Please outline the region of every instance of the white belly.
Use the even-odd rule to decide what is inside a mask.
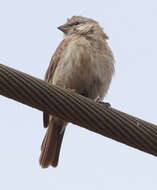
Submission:
[[[82,65],[77,62],[75,63],[70,62],[68,63],[64,62],[60,64],[59,64],[55,72],[53,79],[53,84],[63,87],[67,88],[74,89],[79,93],[83,95],[92,99],[96,99],[98,98],[103,99],[109,87],[111,81],[112,73],[110,72],[110,68],[105,66],[104,64],[92,62],[86,64],[90,64],[87,70]]]

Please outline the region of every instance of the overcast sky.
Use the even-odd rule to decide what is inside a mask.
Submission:
[[[120,110],[136,116],[147,121],[157,123],[157,74],[157,2],[154,0],[111,0],[101,1],[81,0],[77,1],[71,0],[67,1],[55,0],[35,1],[29,0],[25,1],[19,0],[0,0],[0,62],[7,65],[42,79],[53,53],[63,37],[62,33],[56,27],[64,23],[66,18],[75,15],[80,15],[92,18],[100,22],[101,25],[110,38],[109,43],[114,53],[116,61],[116,72],[109,92],[105,101],[110,102],[112,106]],[[41,169],[38,162],[40,151],[40,147],[45,131],[42,125],[42,113],[37,110],[0,96],[0,161],[0,189],[20,189],[25,190],[32,189],[59,190],[88,189],[92,190],[99,189],[113,189],[124,190],[141,189],[145,190],[149,189],[153,190],[157,190],[157,157],[140,151],[71,124],[68,125],[61,152],[59,166],[56,168]]]

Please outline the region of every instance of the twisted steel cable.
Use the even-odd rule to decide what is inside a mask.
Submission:
[[[102,135],[113,139],[143,151],[157,156],[157,126],[153,124],[127,114],[115,109],[111,107],[106,107],[102,104],[93,101],[80,95],[58,87],[49,84],[41,80],[24,73],[11,68],[0,64],[0,95],[10,98],[39,110],[44,111],[59,117],[66,121],[71,122],[85,128]]]

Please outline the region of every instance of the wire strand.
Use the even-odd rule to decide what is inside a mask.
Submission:
[[[61,118],[62,119],[71,122],[89,130],[110,138],[138,149],[151,154],[157,156],[157,126],[153,124],[135,117],[111,107],[108,108],[99,103],[93,101],[80,95],[47,83],[41,80],[24,73],[11,68],[4,65],[0,64],[0,95],[7,97],[42,111],[43,111]]]

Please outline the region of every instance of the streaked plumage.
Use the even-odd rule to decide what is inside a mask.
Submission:
[[[68,19],[65,25],[58,27],[65,33],[64,40],[60,44],[52,58],[45,77],[45,81],[50,83],[64,88],[75,89],[76,92],[82,95],[92,99],[96,101],[98,99],[103,100],[103,99],[107,92],[114,72],[114,58],[112,52],[109,47],[106,40],[108,39],[107,35],[103,31],[102,29],[96,21],[83,17],[78,16],[74,16],[70,19]],[[63,137],[65,130],[64,130],[67,123],[56,117],[50,116],[46,113],[44,113],[44,127],[48,127],[47,132],[45,137],[41,148],[42,152],[40,158],[40,163],[42,167],[47,167],[51,165],[55,167],[58,163],[60,149]]]

